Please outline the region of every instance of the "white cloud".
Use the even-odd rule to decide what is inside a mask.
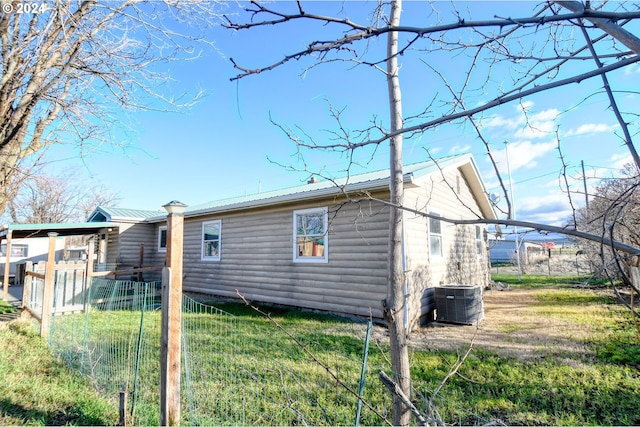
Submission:
[[[514,130],[523,123],[520,117],[512,117],[508,118],[504,116],[499,115],[495,115],[487,118],[483,118],[480,122],[483,128],[492,129],[499,129]]]
[[[452,155],[462,153],[469,153],[472,147],[469,145],[458,145],[456,144],[449,149],[449,154]]]
[[[521,127],[513,134],[516,139],[521,139],[543,138],[554,132],[557,126],[556,120],[560,113],[557,109],[549,109],[533,114],[523,114]]]
[[[559,110],[552,108],[534,113],[530,111],[535,104],[529,100],[515,106],[515,114],[510,116],[496,115],[481,120],[481,126],[486,129],[491,129],[501,131],[510,135],[508,139],[514,140],[521,139],[533,139],[547,137],[554,132],[557,126],[556,120],[560,114]]]
[[[633,163],[633,159],[629,153],[625,153],[621,154],[615,154],[611,156],[610,160],[612,165],[611,167],[618,170],[622,170],[627,163]]]
[[[624,74],[627,75],[640,74],[640,65],[636,64],[635,64],[625,67],[624,68]]]
[[[504,149],[493,152],[494,158],[501,171],[506,175],[507,171],[507,149],[509,157],[509,166],[512,172],[522,168],[534,168],[538,166],[537,160],[555,149],[557,145],[555,141],[539,143],[534,143],[530,141],[523,141],[519,142],[510,142]]]
[[[608,159],[609,160],[601,159],[609,166],[603,167],[594,167],[586,171],[587,180],[590,184],[590,190],[598,185],[598,184],[602,178],[614,178],[620,176],[620,172],[624,169],[626,164],[633,163],[635,162],[628,152],[612,154]]]
[[[518,201],[517,193],[514,197],[516,200],[516,216],[519,220],[558,226],[564,226],[572,214],[572,210],[566,194],[559,190],[557,191],[548,193],[544,196],[534,197],[525,197]]]
[[[517,108],[520,109],[520,107],[524,110],[528,110],[532,108],[534,104],[534,102],[530,100],[524,100],[526,101],[522,101]]]
[[[571,129],[562,135],[566,137],[597,133],[613,132],[619,125],[609,125],[601,123],[590,123],[588,124],[584,124],[575,129]]]

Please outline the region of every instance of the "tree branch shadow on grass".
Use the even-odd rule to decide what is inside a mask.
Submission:
[[[76,405],[72,407],[60,408],[53,411],[48,411],[35,408],[29,408],[8,398],[0,398],[0,424],[5,425],[9,425],[13,424],[18,425],[107,425],[108,421],[100,417],[86,413],[82,410],[81,405]]]

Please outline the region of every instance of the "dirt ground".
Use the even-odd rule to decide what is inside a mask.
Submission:
[[[575,360],[577,355],[589,357],[593,355],[584,343],[587,338],[588,332],[584,326],[575,325],[558,318],[542,316],[532,309],[536,302],[534,293],[541,290],[521,289],[498,290],[494,285],[494,289],[484,291],[484,319],[477,325],[463,325],[436,323],[413,332],[410,339],[411,346],[423,349],[456,350],[462,354],[472,345],[476,349],[486,349],[508,357],[512,357],[524,360],[532,360],[552,356],[562,359]]]

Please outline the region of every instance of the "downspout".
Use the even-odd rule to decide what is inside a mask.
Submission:
[[[405,243],[406,239],[405,228],[405,212],[403,209],[402,214],[402,234],[401,239],[402,267],[404,275],[403,285],[404,305],[404,324],[405,332],[408,333],[409,321],[409,303],[408,280],[408,275],[406,253]]]
[[[402,210],[402,227],[401,246],[402,266],[404,277],[403,284],[404,306],[404,324],[405,332],[408,333],[409,323],[410,325],[409,316],[410,312],[409,303],[408,276],[409,271],[407,267],[406,246],[406,238],[405,227],[406,217],[405,215],[406,211]],[[414,176],[411,172],[405,180],[405,184],[414,184]]]

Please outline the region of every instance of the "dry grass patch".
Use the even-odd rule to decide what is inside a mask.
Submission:
[[[479,325],[464,325],[436,324],[431,327],[423,328],[413,335],[411,343],[415,348],[449,350],[453,351],[468,347],[472,341],[475,348],[494,352],[502,356],[524,360],[537,359],[554,356],[563,358],[569,356],[573,358],[578,355],[588,359],[595,357],[596,353],[588,344],[598,326],[593,320],[601,317],[599,313],[602,309],[598,306],[578,304],[574,302],[567,303],[566,291],[559,289],[531,289],[515,288],[506,291],[491,290],[485,291],[483,300],[485,316]],[[581,290],[587,294],[593,291]]]

